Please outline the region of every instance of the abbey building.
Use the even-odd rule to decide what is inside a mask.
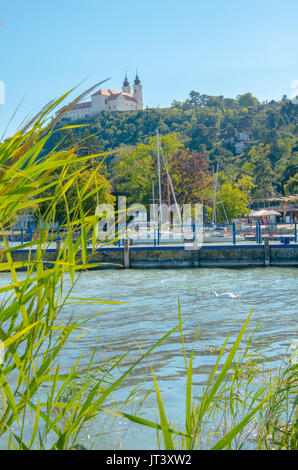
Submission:
[[[106,90],[102,89],[99,90],[91,96],[91,101],[76,104],[74,107],[65,113],[64,118],[74,120],[88,118],[96,115],[104,111],[108,112],[141,110],[143,109],[142,86],[137,72],[132,91],[126,75],[122,87],[122,91],[118,91],[110,89]]]

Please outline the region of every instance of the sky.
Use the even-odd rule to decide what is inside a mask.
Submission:
[[[112,77],[103,87],[121,89],[126,70],[130,83],[134,80],[137,68],[143,87],[144,105],[150,107],[170,107],[173,100],[184,101],[192,90],[205,94],[232,97],[249,92],[262,101],[281,98],[285,94],[291,97],[298,88],[298,36],[297,32],[298,0],[149,0],[111,1],[89,0],[0,0],[0,22],[5,22],[0,28],[0,99],[5,86],[4,104],[0,104],[0,138],[15,111],[17,111],[5,135],[10,135],[26,119],[34,114],[49,101],[78,85],[77,93],[100,81]]]

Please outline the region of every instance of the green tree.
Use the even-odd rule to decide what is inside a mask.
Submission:
[[[293,183],[297,174],[298,170],[298,151],[288,156],[287,155],[285,159],[281,159],[279,163],[278,168],[280,175],[280,183],[283,188],[288,195],[291,187],[291,193],[295,194]],[[289,186],[290,180],[292,182]]]
[[[247,199],[250,200],[254,189],[257,186],[253,183],[253,179],[252,177],[248,175],[242,174],[240,178],[238,180],[235,186],[246,195]]]
[[[296,173],[295,176],[291,177],[288,182],[288,183],[284,185],[285,190],[286,194],[291,195],[291,194],[294,195],[298,193],[298,173]]]
[[[268,156],[270,152],[270,145],[259,144],[258,146],[252,147],[248,153],[249,160],[245,168],[253,178],[255,186],[252,193],[254,198],[267,198],[274,195],[273,184],[275,177],[270,160]]]
[[[237,97],[239,105],[244,108],[254,107],[260,104],[258,100],[250,92],[242,95],[240,95]]]
[[[136,202],[145,204],[149,204],[152,188],[152,181],[155,182],[155,176],[153,172],[153,161],[152,150],[149,145],[140,144],[135,147],[124,147],[119,149],[115,154],[111,169],[112,182],[114,194],[126,196],[129,204]]]
[[[192,106],[206,106],[210,97],[209,96],[204,94],[202,96],[199,92],[193,91],[191,91],[189,95],[189,101]]]
[[[138,202],[144,204],[150,204],[152,201],[152,183],[157,187],[158,179],[157,148],[157,137],[150,138],[147,144],[139,144],[134,147],[122,147],[116,153],[111,170],[112,182],[115,195],[126,195],[128,203]],[[183,144],[177,138],[175,134],[159,137],[160,149],[160,165],[164,176],[166,172],[162,158],[162,153],[169,165],[173,157],[179,150],[183,148]]]
[[[226,213],[229,222],[234,218],[241,216],[249,212],[248,205],[248,200],[247,195],[236,186],[228,183],[221,186],[220,191],[220,195],[217,196],[217,220],[220,222],[226,222]]]
[[[67,207],[72,219],[72,210],[77,199],[78,187],[83,194],[82,207],[86,215],[94,215],[98,204],[105,203],[114,204],[115,198],[112,194],[112,186],[105,177],[100,172],[101,167],[96,168],[80,164],[72,165],[72,169],[76,169],[77,172],[75,180],[70,180],[71,184],[65,194],[66,200],[62,197],[56,205],[56,219],[61,223],[67,219]],[[39,207],[39,216],[42,216],[48,209],[48,202],[42,202]],[[45,192],[45,196],[53,197],[54,195],[53,191],[59,186],[57,182],[57,186]],[[68,175],[57,173],[57,180],[63,177],[64,181],[67,181]]]
[[[161,136],[159,140],[160,146],[161,195],[163,203],[174,204],[174,197],[172,193],[171,182],[173,187],[176,199],[179,204],[202,202],[206,202],[212,190],[212,178],[209,169],[209,164],[204,155],[197,152],[191,152],[179,141],[175,134]],[[158,184],[157,140],[155,136],[149,140],[148,144],[139,144],[135,147],[128,147],[119,149],[114,159],[112,170],[112,178],[114,194],[126,196],[129,204],[135,202],[145,204],[152,202],[152,184],[154,184],[156,200],[158,203],[158,196],[157,192]]]

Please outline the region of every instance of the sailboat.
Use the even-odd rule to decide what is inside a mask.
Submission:
[[[166,160],[159,142],[158,128],[156,132],[157,140],[157,153],[158,175],[158,205],[156,214],[154,183],[152,181],[152,191],[154,212],[153,217],[153,224],[148,226],[145,222],[143,228],[137,232],[128,234],[133,239],[136,244],[150,244],[154,240],[159,244],[181,244],[187,241],[192,241],[193,233],[193,228],[191,224],[189,227],[183,227],[183,225],[180,208],[177,201],[174,189]],[[217,193],[219,193],[228,226],[229,223],[220,193],[218,190],[218,163],[217,165],[216,175],[213,169],[213,186],[214,190],[213,199],[213,207],[212,226],[210,228],[204,228],[203,239],[203,243],[229,242],[233,242],[233,234],[231,229],[218,226],[216,222],[216,215]],[[161,176],[161,156],[166,171],[168,183],[168,192],[170,189],[174,200],[178,221],[177,228],[171,225],[170,214],[167,222],[163,224],[163,218],[161,213],[162,209]],[[168,194],[168,206],[170,209],[170,194]],[[237,235],[236,239],[245,239]]]
[[[157,210],[156,212],[154,183],[152,181],[152,193],[154,213],[149,225],[146,224],[146,228],[135,233],[130,233],[129,238],[134,239],[134,244],[151,244],[153,239],[159,244],[169,244],[184,243],[184,234],[181,233],[182,221],[180,207],[178,206],[171,178],[168,170],[168,166],[159,143],[159,135],[158,128],[156,132],[157,142],[157,152],[158,174],[158,201]],[[168,180],[168,184],[170,188],[175,202],[176,210],[179,222],[177,229],[171,227],[170,214],[168,222],[164,222],[161,211],[163,207],[162,203],[161,180],[161,156],[166,170]]]
[[[182,223],[181,211],[176,199],[175,193],[170,175],[168,169],[168,165],[159,142],[159,133],[157,128],[156,134],[157,140],[157,152],[158,174],[158,192],[159,198],[157,228],[158,233],[159,237],[159,243],[171,244],[184,242],[184,235],[181,231]],[[161,157],[166,171],[168,184],[168,208],[170,211],[170,190],[171,190],[179,222],[177,230],[173,227],[171,227],[171,218],[169,211],[169,215],[167,223],[163,223],[163,219],[161,211],[162,209],[161,177],[161,176]],[[153,186],[154,189],[154,183]]]
[[[233,233],[231,229],[227,227],[221,227],[217,225],[216,220],[216,216],[217,192],[220,194],[221,202],[225,216],[227,224],[230,228],[229,222],[220,192],[218,189],[218,164],[217,162],[216,175],[213,168],[213,187],[214,191],[213,194],[213,204],[212,225],[210,229],[204,229],[203,239],[203,243],[229,242],[233,242]],[[239,240],[244,240],[244,236],[236,235],[236,240],[241,241]]]

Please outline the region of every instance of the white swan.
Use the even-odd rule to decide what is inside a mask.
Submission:
[[[217,298],[232,299],[240,298],[241,294],[236,295],[232,293],[227,292],[220,294],[216,293],[216,291],[212,290],[211,293],[212,298]]]

